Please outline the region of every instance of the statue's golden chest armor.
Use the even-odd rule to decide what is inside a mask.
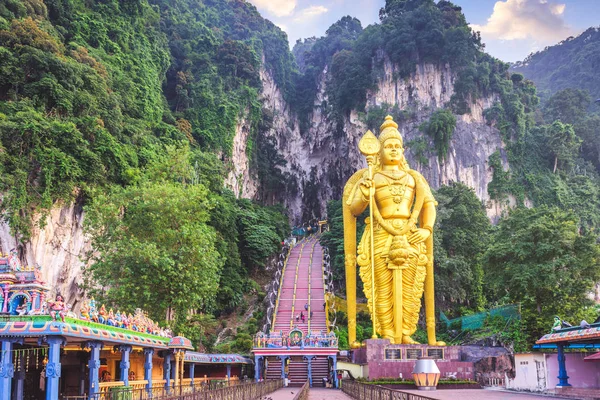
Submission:
[[[414,178],[405,172],[395,173],[394,174],[383,171],[378,173],[374,176],[374,180],[376,189],[375,198],[383,218],[408,218],[410,215],[410,209],[413,202],[415,190],[415,183]]]

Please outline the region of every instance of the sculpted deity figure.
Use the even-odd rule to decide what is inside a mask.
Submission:
[[[54,322],[57,320],[57,316],[61,318],[62,322],[65,322],[65,317],[68,310],[67,306],[64,302],[64,298],[58,293],[54,302],[48,302],[51,316]]]
[[[415,333],[421,306],[421,299],[425,291],[426,319],[429,345],[445,345],[436,340],[433,283],[433,228],[436,216],[436,202],[426,181],[421,174],[409,167],[404,155],[403,139],[393,118],[388,116],[381,127],[378,142],[372,133],[361,149],[371,167],[357,172],[351,177],[345,187],[343,200],[347,290],[348,298],[349,341],[355,347],[359,345],[356,341],[356,265],[358,263],[370,311],[377,334],[396,344],[412,344],[417,343],[410,337]],[[356,244],[356,218],[369,207],[371,202],[372,219],[367,217],[365,230],[357,249]]]

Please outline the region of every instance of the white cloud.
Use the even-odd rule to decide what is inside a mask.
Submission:
[[[480,31],[484,39],[517,40],[532,39],[542,43],[549,43],[564,39],[574,32],[567,26],[563,18],[565,4],[554,3],[547,0],[504,0],[496,2],[492,14],[485,25],[470,25],[474,30]]]
[[[321,6],[310,6],[306,8],[299,11],[294,19],[297,22],[307,20],[317,16],[328,12],[329,11],[327,7]]]
[[[277,17],[282,17],[291,15],[296,7],[297,0],[250,0],[258,9],[264,10],[273,15]]]

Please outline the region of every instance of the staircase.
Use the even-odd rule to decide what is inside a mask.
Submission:
[[[283,270],[276,308],[271,331],[276,334],[280,332],[285,338],[293,328],[297,328],[303,331],[304,336],[310,335],[314,336],[328,334],[326,312],[324,308],[325,298],[325,290],[323,260],[323,250],[320,245],[318,236],[311,236],[301,241],[292,248],[289,254]],[[308,379],[308,363],[302,355],[295,355],[289,361],[287,371],[290,386],[302,386]],[[323,378],[329,378],[329,361],[327,356],[321,354],[314,357],[311,362],[311,366],[313,386],[320,388],[323,384]],[[274,358],[271,352],[268,357],[269,361],[265,375],[266,379],[279,379],[281,375],[281,360]],[[316,351],[309,348],[292,347],[287,348],[279,354],[284,355],[288,352],[301,351],[306,354]],[[302,312],[305,317],[305,322],[297,321],[295,317]]]
[[[296,245],[290,252],[282,277],[282,281],[278,304],[273,324],[273,331],[286,334],[296,326],[306,334],[312,331],[327,331],[326,320],[323,305],[325,301],[322,263],[323,251],[318,241],[318,237],[313,236],[306,239]],[[295,317],[301,313],[305,315],[305,322],[296,321]],[[305,310],[305,304],[309,304],[309,310]],[[309,318],[312,311],[313,319]]]
[[[306,361],[295,361],[291,360],[289,364],[289,370],[288,377],[290,381],[289,384],[291,386],[301,387],[308,379],[308,366]]]
[[[279,360],[269,360],[268,363],[266,373],[266,379],[281,379],[281,361]]]
[[[312,377],[313,387],[321,387],[323,384],[323,378],[329,378],[329,362],[327,357],[318,357],[314,359],[313,358],[311,367],[312,369]]]

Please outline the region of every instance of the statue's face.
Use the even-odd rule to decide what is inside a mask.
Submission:
[[[397,165],[401,162],[403,155],[403,150],[402,144],[400,140],[395,138],[391,138],[385,141],[381,153],[381,162],[385,165]]]

